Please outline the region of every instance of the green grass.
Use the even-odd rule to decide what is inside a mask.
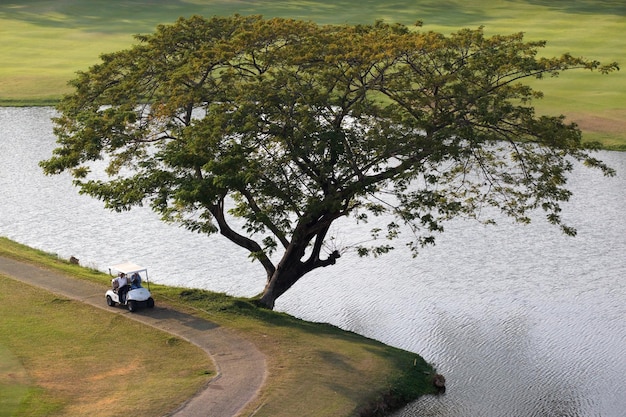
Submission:
[[[152,293],[157,301],[210,320],[239,334],[252,342],[265,354],[269,375],[259,396],[240,413],[257,417],[330,417],[355,416],[357,412],[382,407],[390,403],[391,398],[404,403],[434,391],[431,381],[434,370],[419,355],[389,346],[327,324],[306,322],[285,314],[258,308],[247,300],[201,290],[168,287],[151,284]],[[82,279],[108,284],[110,277],[97,271],[79,267],[60,260],[54,255],[29,248],[0,237],[0,254],[62,272]],[[40,310],[47,306],[54,306],[53,316],[70,320],[77,316],[91,316],[94,309],[71,302],[63,301],[45,293],[39,295],[34,308],[22,313],[6,307],[0,314],[9,318],[8,322],[21,322],[10,329],[22,328],[29,330],[38,323],[33,317],[41,316]],[[80,353],[98,351],[104,354],[113,348],[109,340],[102,348],[95,345],[105,337],[89,337],[85,340],[77,340],[70,350],[75,353],[68,359],[80,361]],[[114,324],[119,324],[124,318],[115,315],[94,318],[95,325],[87,333],[105,335]],[[56,349],[37,349],[27,354],[44,362],[58,359],[58,355],[49,357]],[[39,339],[52,343],[61,341],[53,330],[39,329]],[[34,349],[29,343],[10,344],[10,350],[13,354]],[[58,401],[66,401],[62,394],[58,394],[45,402],[54,405]],[[140,383],[135,388],[139,397],[143,391],[155,390]],[[134,412],[136,416],[161,415],[147,413],[143,414]],[[32,413],[22,415],[43,416],[47,413]],[[32,367],[25,363],[24,367],[33,375]],[[159,358],[170,358],[169,354],[157,354]],[[40,397],[48,398],[43,391],[36,394]],[[74,397],[69,404],[81,401]],[[197,375],[197,371],[189,371],[191,376]],[[73,369],[77,362],[66,366]],[[22,395],[18,389],[15,397]],[[1,297],[0,304],[6,304]]]
[[[0,366],[9,370],[0,374],[0,410],[8,416],[110,416],[123,415],[131,407],[134,415],[143,416],[161,415],[166,411],[174,409],[201,388],[214,372],[212,363],[203,350],[170,335],[147,327],[125,317],[53,295],[45,291],[0,276],[0,317],[0,334],[4,335],[0,347]]]
[[[9,417],[15,415],[20,405],[25,399],[28,393],[30,385],[30,381],[26,370],[16,356],[4,344],[0,343],[0,417]]]
[[[201,15],[261,14],[267,17],[282,16],[333,24],[348,23],[371,23],[378,19],[409,24],[419,19],[424,22],[423,30],[434,30],[449,33],[464,27],[485,26],[486,34],[525,32],[528,40],[548,40],[544,55],[559,55],[565,52],[606,62],[626,62],[626,38],[622,35],[626,22],[626,4],[621,0],[582,0],[572,1],[524,0],[492,0],[467,2],[463,0],[402,0],[382,2],[376,0],[300,1],[285,1],[179,0],[175,1],[115,0],[58,0],[53,2],[41,0],[10,0],[0,5],[0,105],[34,105],[51,104],[69,90],[66,84],[78,70],[84,70],[97,62],[100,54],[125,48],[133,44],[132,34],[153,32],[157,24],[174,22],[179,16]],[[535,104],[543,113],[572,114],[590,139],[601,139],[604,143],[626,148],[626,122],[622,116],[626,108],[626,76],[624,72],[603,76],[580,71],[538,83],[536,87],[546,93],[546,99]],[[603,122],[609,123],[605,129]]]

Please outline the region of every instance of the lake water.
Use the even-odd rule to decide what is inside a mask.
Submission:
[[[598,172],[578,168],[570,179],[575,195],[564,208],[564,218],[579,231],[577,238],[567,237],[541,220],[527,226],[513,225],[504,218],[498,226],[484,226],[468,221],[451,221],[435,247],[427,248],[415,259],[400,244],[395,252],[378,259],[364,259],[347,252],[336,265],[308,275],[277,301],[276,309],[312,321],[327,322],[421,355],[447,377],[447,394],[419,400],[398,413],[395,417],[531,417],[562,416],[573,417],[624,417],[626,411],[626,153],[602,152],[599,156],[619,172],[616,178],[605,178]],[[105,211],[101,202],[79,195],[67,175],[45,177],[36,163],[50,156],[55,144],[50,117],[54,115],[52,108],[0,108],[0,235],[65,257],[76,256],[82,264],[106,271],[108,265],[127,260],[148,266],[153,282],[201,288],[249,297],[264,289],[264,271],[224,238],[201,236],[161,222],[147,208],[119,214]],[[347,221],[335,227],[341,243],[347,245],[361,241],[365,235],[357,226]]]

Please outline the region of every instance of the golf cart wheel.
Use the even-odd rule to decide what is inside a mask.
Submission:
[[[153,298],[150,297],[147,301],[147,307],[149,308],[153,308],[155,304]]]
[[[107,303],[108,306],[113,307],[114,307],[116,303],[115,304],[115,300],[114,302],[112,298],[111,298],[112,297],[107,295],[106,299]]]
[[[128,310],[131,312],[135,312],[137,308],[135,300],[129,300],[128,303]]]

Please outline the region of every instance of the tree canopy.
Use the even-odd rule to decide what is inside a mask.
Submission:
[[[59,116],[54,120],[58,146],[51,157],[40,164],[48,175],[70,170],[80,191],[104,201],[106,207],[119,211],[147,203],[167,221],[178,222],[193,232],[218,233],[246,250],[266,268],[267,284],[259,303],[272,309],[276,299],[309,271],[336,263],[343,249],[329,245],[331,224],[341,217],[353,216],[358,223],[383,214],[392,219],[384,230],[373,228],[371,245],[356,248],[361,255],[386,253],[404,225],[412,232],[409,247],[414,251],[433,241],[444,220],[459,216],[476,217],[483,207],[492,206],[521,222],[528,222],[531,210],[544,210],[548,220],[572,235],[576,231],[561,222],[560,203],[571,197],[565,183],[576,159],[612,175],[612,170],[590,155],[591,146],[583,143],[579,128],[560,117],[537,116],[531,102],[542,95],[522,81],[554,76],[565,70],[584,69],[611,72],[619,67],[565,54],[551,59],[538,55],[545,42],[526,42],[521,33],[487,37],[481,28],[446,35],[378,22],[371,25],[321,26],[311,22],[235,15],[208,19],[196,16],[158,27],[153,34],[136,36],[138,43],[130,49],[103,55],[100,62],[70,81],[75,91],[58,105]],[[92,161],[105,159],[105,173],[97,172]]]

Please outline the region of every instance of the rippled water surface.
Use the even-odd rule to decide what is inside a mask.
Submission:
[[[575,196],[565,207],[564,218],[580,231],[576,238],[563,237],[557,229],[539,221],[529,226],[512,225],[505,219],[495,228],[462,221],[450,223],[434,248],[425,249],[416,259],[402,249],[378,259],[361,259],[348,252],[337,265],[309,274],[279,300],[276,308],[309,320],[327,322],[420,354],[446,376],[448,389],[444,396],[424,398],[403,410],[396,416],[497,417],[593,416],[618,417],[626,416],[626,234],[626,153],[604,152],[599,155],[619,172],[617,178],[606,178],[597,172],[579,168],[570,179]],[[78,194],[67,175],[44,177],[36,163],[49,156],[55,146],[50,119],[53,110],[0,108],[0,235],[68,258],[75,255],[83,264],[105,270],[110,264],[127,259],[148,266],[154,281],[250,296],[263,290],[264,270],[248,261],[245,253],[218,237],[205,237],[162,223],[146,208],[121,214],[105,211],[100,202]],[[364,234],[353,223],[345,222],[335,228],[341,243],[347,245],[362,241]]]

